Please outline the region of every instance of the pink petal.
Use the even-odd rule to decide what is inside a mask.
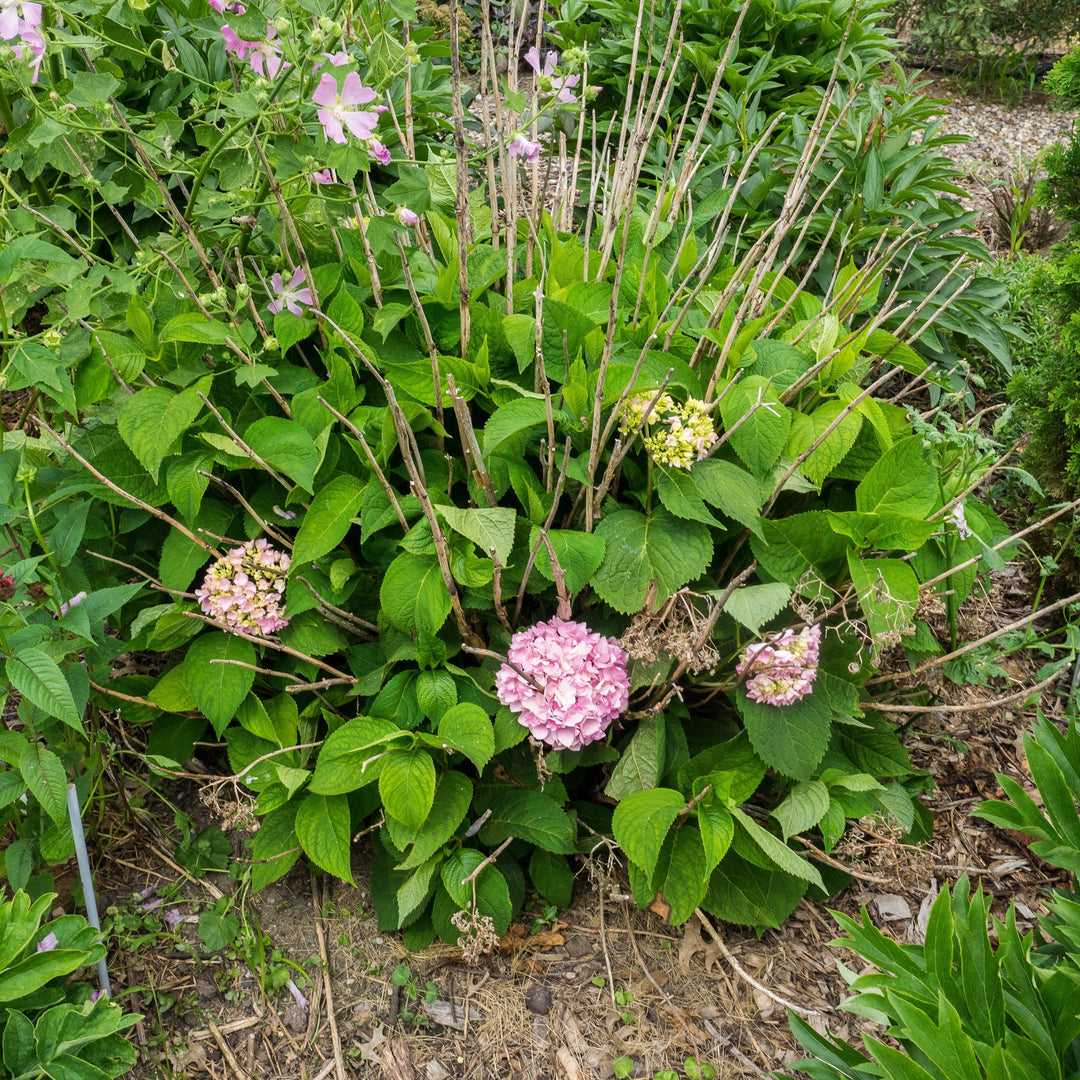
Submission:
[[[297,266],[292,273],[289,284],[289,289],[293,290],[306,279],[306,272],[302,266]]]
[[[345,124],[353,135],[361,140],[367,140],[371,138],[378,121],[377,115],[371,112],[361,111],[349,111],[344,113],[343,118]]]
[[[332,107],[338,103],[338,93],[336,81],[330,73],[323,73],[320,82],[313,95],[312,101],[318,105]],[[345,141],[341,138],[333,141]],[[325,127],[325,121],[322,121]]]
[[[341,94],[341,103],[347,105],[362,105],[375,100],[376,94],[374,90],[363,86],[359,75],[355,71],[349,73],[346,77]]]
[[[537,48],[533,45],[524,56],[525,62],[532,68],[537,75],[541,75],[541,70],[539,52]]]
[[[295,300],[303,304],[310,305],[314,303],[311,288],[304,288],[297,291],[293,294]]]
[[[317,117],[324,129],[325,137],[329,140],[343,145],[346,141],[341,121],[329,110],[318,110]]]

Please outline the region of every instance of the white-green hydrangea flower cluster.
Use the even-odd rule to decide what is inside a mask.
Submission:
[[[661,395],[646,419],[645,412],[654,396],[645,392],[627,399],[620,425],[621,430],[625,433],[639,429],[643,423],[648,433],[643,435],[644,446],[655,464],[688,470],[697,461],[704,459],[717,439],[708,404],[697,399],[690,398],[683,404],[676,403],[668,394]]]

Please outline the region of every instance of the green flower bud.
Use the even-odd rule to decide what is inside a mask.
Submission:
[[[63,336],[59,331],[54,328],[50,328],[42,335],[42,342],[47,348],[52,349],[58,348],[63,343]]]
[[[263,351],[275,352],[279,350],[279,343],[275,336],[268,336],[263,343]]]
[[[292,24],[290,20],[284,16],[280,16],[273,21],[273,25],[278,34],[283,37],[289,34],[292,29]]]

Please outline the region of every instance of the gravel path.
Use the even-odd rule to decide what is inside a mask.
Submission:
[[[1018,165],[1027,174],[1031,165],[1047,147],[1066,139],[1078,113],[1056,109],[1054,97],[1034,92],[1016,104],[990,102],[969,96],[952,81],[939,80],[928,85],[923,92],[928,96],[947,101],[942,133],[967,135],[971,141],[944,146],[940,150],[964,170],[961,184],[969,193],[963,203],[980,212],[979,226],[992,250],[1002,246],[990,195],[992,189],[1016,181]]]

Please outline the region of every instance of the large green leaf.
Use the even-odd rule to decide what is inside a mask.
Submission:
[[[614,769],[604,790],[606,795],[618,801],[635,791],[642,791],[654,788],[659,782],[665,759],[665,738],[666,732],[664,715],[660,714],[644,718],[639,723],[638,728]]]
[[[708,885],[708,875],[702,835],[692,823],[684,822],[675,833],[671,855],[661,890],[671,909],[669,921],[674,926],[680,925],[690,918],[705,896]]]
[[[157,484],[160,463],[195,420],[203,404],[197,394],[199,388],[206,392],[207,386],[197,386],[177,393],[161,387],[148,387],[126,399],[117,418],[117,427],[125,442]]]
[[[215,631],[196,638],[188,647],[183,666],[184,685],[194,701],[196,706],[210,722],[219,738],[252,687],[255,673],[253,669],[257,659],[254,647],[251,643],[234,635]]]
[[[294,543],[291,567],[301,569],[335,548],[345,537],[362,504],[366,485],[355,477],[347,474],[340,474],[316,492],[302,521]]]
[[[451,528],[476,544],[485,556],[489,556],[493,548],[501,564],[505,565],[509,560],[514,541],[516,513],[511,508],[491,507],[461,509],[452,505],[437,505],[436,510],[446,521]]]
[[[407,840],[406,844],[411,842],[413,846],[399,865],[397,869],[408,870],[415,869],[432,857],[455,833],[464,820],[472,800],[473,786],[469,778],[454,770],[448,770],[439,778],[430,813],[427,819],[411,840]]]
[[[36,706],[51,716],[57,717],[78,732],[83,733],[82,719],[70,687],[55,660],[40,648],[21,648],[6,661],[5,667],[8,683]]]
[[[484,796],[478,797],[478,804],[485,800],[491,815],[480,830],[479,837],[484,843],[494,847],[510,836],[528,841],[547,851],[558,854],[572,854],[575,850],[575,832],[572,820],[554,799],[542,792],[523,788],[501,787],[485,790]]]
[[[461,753],[470,759],[481,773],[495,752],[495,741],[492,720],[480,706],[468,701],[450,706],[443,714],[438,724],[438,740],[441,744]]]
[[[896,559],[860,559],[854,551],[848,551],[848,564],[857,597],[875,641],[882,645],[898,644],[906,630],[913,625],[919,598],[919,584],[914,572],[907,562]]]
[[[351,871],[351,818],[347,797],[343,795],[327,796],[309,793],[300,805],[296,815],[295,830],[300,843],[309,859],[322,869],[336,877],[354,884]]]
[[[734,819],[728,810],[719,799],[709,794],[699,803],[697,809],[698,824],[705,855],[704,875],[706,879],[725,856],[730,848],[734,831]]]
[[[244,440],[254,453],[276,470],[282,473],[308,491],[313,490],[315,472],[318,467],[320,455],[311,434],[298,422],[278,417],[263,417],[250,425],[244,432]]]
[[[792,912],[806,891],[808,882],[780,871],[772,872],[751,864],[730,850],[710,878],[709,888],[701,906],[709,913],[725,921],[758,929],[778,927]]]
[[[410,633],[419,632],[437,633],[451,611],[451,600],[436,557],[406,551],[397,556],[387,570],[380,587],[380,600],[383,613],[396,628]]]
[[[828,401],[810,413],[795,413],[790,434],[785,450],[792,460],[809,451],[808,455],[800,467],[803,474],[814,484],[820,486],[850,451],[862,427],[863,419],[861,414],[853,410],[843,415],[848,406],[841,401]],[[809,450],[823,436],[823,440],[815,449]],[[835,428],[828,429],[842,416]]]
[[[816,826],[828,811],[830,803],[830,794],[825,784],[818,780],[811,780],[795,784],[784,800],[770,814],[779,822],[785,839]]]
[[[811,692],[801,699],[789,705],[779,706],[759,703],[748,698],[744,687],[740,686],[736,694],[736,702],[754,749],[765,763],[779,772],[798,780],[807,780],[824,755],[830,739],[831,709],[822,695]]]
[[[430,755],[426,750],[414,748],[393,750],[386,754],[379,776],[379,794],[387,813],[410,829],[417,830],[424,824],[432,808],[436,784],[434,764]]]
[[[386,759],[382,752],[387,743],[396,735],[409,736],[392,721],[375,717],[361,717],[346,722],[327,737],[322,746],[310,786],[312,792],[329,795],[351,792],[377,779]]]
[[[263,818],[252,842],[252,889],[257,891],[282,876],[292,867],[299,857],[299,851],[294,850],[299,842],[296,831],[296,820],[299,802],[294,800],[284,804]]]
[[[870,470],[856,488],[856,508],[860,511],[879,514],[889,512],[907,517],[924,519],[936,506],[940,498],[939,477],[924,448],[921,437],[913,436],[894,444]]]
[[[53,821],[62,828],[68,823],[67,801],[67,775],[59,757],[39,742],[27,743],[19,757],[19,768],[25,785]]]
[[[762,626],[782,611],[787,605],[791,597],[791,590],[786,584],[778,582],[770,582],[761,584],[738,587],[730,594],[724,604],[724,610],[744,626],[750,629],[756,634],[760,634]],[[719,598],[722,594],[718,591],[710,591],[709,595]]]
[[[693,465],[691,475],[703,499],[721,510],[724,514],[748,528],[756,534],[760,534],[759,514],[763,500],[761,485],[748,473],[732,462],[716,459],[709,459]]]
[[[815,885],[824,891],[825,887],[818,870],[808,861],[797,854],[784,843],[766,830],[738,807],[728,807],[737,824],[742,827],[753,842],[765,855],[772,862],[785,872]]]
[[[751,376],[743,379],[726,393],[721,402],[720,409],[725,428],[733,430],[730,439],[733,449],[756,477],[765,477],[784,447],[792,422],[791,410],[779,402],[779,395],[769,379]]]
[[[643,606],[652,581],[657,585],[655,603],[659,604],[677,590],[706,571],[713,552],[713,543],[708,528],[698,522],[681,520],[664,510],[656,510],[649,517],[637,511],[624,509],[602,518],[595,531],[607,543],[604,559],[593,578],[593,589],[612,607],[625,615],[639,611]]]
[[[606,548],[605,541],[601,536],[574,530],[549,530],[547,535],[556,558],[564,573],[567,590],[572,595],[581,591],[590,581],[603,560]],[[549,582],[554,580],[550,555],[546,545],[541,541],[534,566]],[[533,525],[530,530],[529,544],[531,549],[536,545],[540,532],[539,526]]]
[[[626,854],[648,877],[652,875],[669,829],[676,818],[686,808],[686,800],[679,792],[664,788],[655,788],[648,791],[634,792],[624,798],[614,810],[612,825],[615,839]]]
[[[700,522],[710,527],[719,528],[721,524],[707,508],[693,476],[685,470],[657,466],[654,471],[657,492],[664,507],[676,517]]]
[[[475,893],[476,905],[480,915],[485,915],[492,919],[496,934],[501,936],[508,928],[513,915],[513,908],[506,879],[496,866],[488,865],[475,877]],[[440,875],[444,887],[455,904],[462,909],[471,908],[474,895],[473,883],[466,880],[477,870],[484,860],[484,856],[476,849],[464,848],[458,851],[443,864]]]

